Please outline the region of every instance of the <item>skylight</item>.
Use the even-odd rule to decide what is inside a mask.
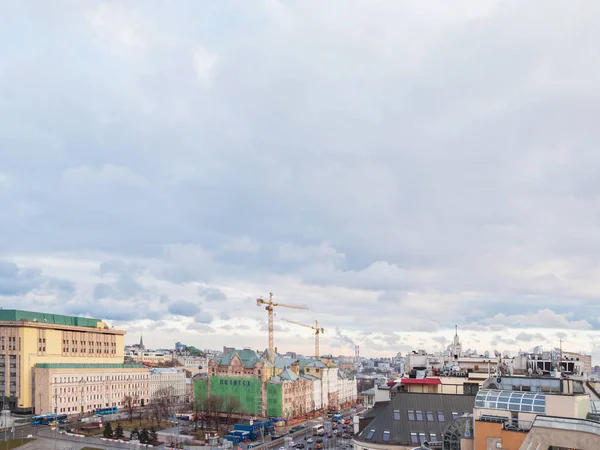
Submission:
[[[366,439],[372,439],[373,436],[375,432],[375,429],[370,429],[368,435],[367,433]]]
[[[390,432],[388,431],[384,431],[383,434],[383,440],[384,442],[388,442],[390,438]]]

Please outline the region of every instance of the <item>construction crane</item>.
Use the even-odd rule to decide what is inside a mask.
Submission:
[[[269,293],[269,300],[267,301],[260,298],[257,299],[257,306],[264,305],[266,310],[268,311],[268,323],[269,355],[269,359],[271,363],[274,363],[274,356],[275,352],[273,332],[273,319],[274,307],[284,307],[303,310],[309,310],[305,307],[296,306],[273,302],[273,293]]]
[[[301,326],[313,329],[315,333],[315,358],[318,359],[319,357],[319,334],[325,333],[324,332],[324,328],[318,326],[318,322],[319,321],[315,320],[315,326],[307,325],[285,319],[281,319],[281,320]]]

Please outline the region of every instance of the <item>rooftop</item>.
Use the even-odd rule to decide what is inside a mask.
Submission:
[[[234,350],[216,359],[219,365],[229,365],[231,361],[236,355],[241,361],[244,367],[249,368],[254,368],[256,364],[262,361],[257,352],[247,349],[242,350]]]
[[[96,364],[90,363],[38,363],[34,366],[37,368],[46,369],[138,369],[147,368],[143,365],[131,364],[123,364],[101,363]]]
[[[407,393],[397,396],[385,405],[378,407],[379,411],[373,419],[356,438],[359,441],[389,445],[413,445],[426,440],[430,442],[441,441],[444,433],[448,426],[461,416],[472,411],[475,397],[468,395]]]
[[[13,309],[0,309],[0,321],[7,322],[35,322],[69,326],[74,326],[94,328],[98,328],[98,323],[102,323],[101,319],[88,318],[47,313],[26,311]]]

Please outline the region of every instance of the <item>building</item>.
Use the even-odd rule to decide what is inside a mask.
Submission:
[[[338,368],[333,365],[329,359],[321,360],[286,358],[277,357],[272,365],[263,355],[249,349],[239,350],[226,349],[227,353],[208,362],[208,377],[194,377],[194,396],[201,401],[210,396],[221,397],[225,400],[230,397],[236,398],[242,403],[239,413],[255,416],[283,417],[287,419],[295,419],[316,414],[325,409],[338,409],[342,403],[346,405],[355,404],[357,397],[356,379],[338,373]]]
[[[394,397],[391,401],[378,404],[378,411],[374,418],[356,435],[353,441],[355,450],[370,450],[411,449],[425,443],[429,444],[432,448],[441,448],[445,434],[456,420],[472,413],[475,397],[470,395],[403,393]]]
[[[131,397],[134,406],[147,404],[150,398],[149,391],[149,384],[150,376],[147,368],[140,366],[105,363],[90,364],[86,363],[37,363],[33,369],[33,384],[35,388],[35,414],[61,413],[72,414],[82,414],[91,412],[100,408],[112,406],[125,407],[127,397]]]
[[[13,411],[30,412],[35,409],[36,395],[33,384],[33,369],[38,364],[49,363],[112,364],[123,364],[124,331],[111,329],[99,319],[86,318],[17,310],[0,310],[0,384],[3,388],[4,405]]]
[[[588,435],[576,440],[588,443],[582,446],[574,446],[575,440],[570,441],[566,448],[590,449],[599,448],[600,424],[586,420],[591,409],[590,396],[585,390],[581,382],[576,380],[546,377],[491,377],[482,386],[476,397],[473,414],[474,449],[489,448],[489,445],[506,450],[517,450],[535,448],[561,448],[563,443],[567,441],[569,436],[573,438],[576,429],[587,430]],[[587,445],[592,441],[596,445]],[[551,434],[548,429],[553,429]]]
[[[179,403],[186,401],[186,381],[185,372],[174,368],[152,368],[150,371],[149,383],[150,381],[150,400],[166,396],[170,402]]]

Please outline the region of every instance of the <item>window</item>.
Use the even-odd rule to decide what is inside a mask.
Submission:
[[[375,429],[370,429],[368,435],[367,433],[366,439],[372,439],[373,436],[375,432]]]
[[[434,416],[432,411],[427,411],[426,413],[427,421],[432,422],[434,421]]]
[[[394,420],[399,421],[400,419],[400,411],[398,410],[394,410]]]
[[[451,413],[452,415],[452,419],[455,420],[457,419],[459,415],[458,412],[453,412]]]
[[[430,442],[435,442],[437,441],[437,437],[436,433],[430,433]]]
[[[410,442],[413,444],[419,444],[419,442],[417,434],[418,433],[412,432],[410,434]]]
[[[423,415],[422,411],[416,411],[416,417],[417,421],[423,421]]]
[[[445,422],[444,413],[443,411],[437,411],[437,415],[439,423],[440,422]]]
[[[426,433],[423,432],[419,433],[419,435],[420,443],[424,443],[427,442]]]
[[[414,411],[412,410],[408,410],[408,420],[410,421],[414,421],[415,419]]]
[[[383,434],[383,441],[385,442],[389,442],[390,436],[390,432],[388,431],[384,431]]]

